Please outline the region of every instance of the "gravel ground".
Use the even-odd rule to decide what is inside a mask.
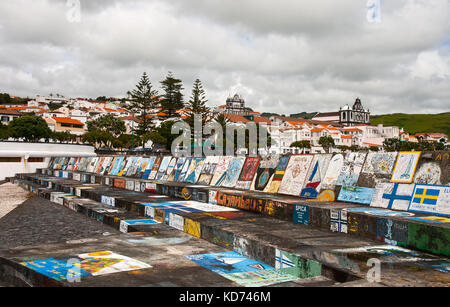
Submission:
[[[76,240],[101,236],[106,233],[115,234],[119,234],[120,232],[109,226],[103,224],[71,210],[58,204],[54,204],[45,199],[34,196],[26,201],[1,219],[0,220],[0,248],[12,248],[22,246],[55,243],[61,243],[72,240]],[[22,193],[28,194],[27,192],[19,188]]]
[[[31,197],[33,194],[26,191],[18,186],[11,183],[0,184],[0,220],[11,211]]]

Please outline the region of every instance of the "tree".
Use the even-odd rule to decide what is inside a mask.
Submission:
[[[53,139],[62,143],[67,143],[73,141],[75,141],[76,137],[76,136],[72,134],[68,131],[63,131],[65,132],[53,132],[52,135],[52,139]]]
[[[23,139],[28,142],[36,142],[42,139],[48,140],[52,136],[52,132],[45,121],[41,117],[33,115],[26,115],[15,119],[9,123],[8,128],[11,137],[15,139]]]
[[[319,140],[319,145],[321,145],[328,154],[330,149],[331,148],[335,146],[334,139],[330,136],[321,136]]]
[[[0,140],[6,140],[10,137],[8,127],[7,125],[3,125],[0,121]]]
[[[52,103],[52,102],[48,104],[48,107],[50,111],[53,111],[60,108],[64,106],[64,104],[62,103]]]
[[[360,150],[360,149],[357,145],[353,145],[349,147],[350,151],[353,152],[359,152]]]
[[[161,105],[163,112],[167,112],[170,118],[176,114],[175,110],[184,108],[183,95],[181,92],[183,89],[183,87],[181,79],[174,78],[172,72],[169,72],[165,80],[161,81],[161,86],[164,92],[162,96]]]
[[[114,137],[118,137],[123,134],[126,130],[125,122],[117,118],[111,114],[106,114],[96,119],[87,122],[88,132],[97,131],[102,131],[111,133]]]
[[[377,152],[379,151],[379,147],[375,146],[370,146],[369,149],[370,151]]]
[[[166,148],[167,150],[167,143],[168,143],[166,138],[162,136],[159,132],[153,131],[154,132],[149,132],[145,134],[142,136],[143,140],[145,143],[150,140],[151,140],[154,145],[156,144],[159,145],[164,145]]]
[[[150,131],[153,127],[153,117],[148,116],[151,109],[156,108],[158,101],[158,95],[157,91],[152,89],[151,83],[145,71],[139,82],[134,90],[128,92],[131,102],[127,109],[131,112],[139,114],[136,117],[139,122],[137,130],[137,134],[140,136]],[[145,143],[142,144],[145,146]]]
[[[153,142],[165,145],[167,150],[171,150],[171,146],[173,142],[179,135],[173,134],[172,134],[171,130],[174,123],[175,125],[176,121],[165,121],[157,128],[154,131],[162,137],[160,138],[154,134],[151,136],[155,139],[149,139],[153,141]],[[158,143],[165,138],[166,142],[164,143]],[[157,142],[154,141],[157,140]]]
[[[203,128],[209,119],[209,115],[210,109],[206,105],[207,100],[206,95],[201,82],[199,79],[196,79],[193,86],[192,94],[188,103],[188,109],[189,107],[188,116],[184,121],[190,126],[191,132],[191,137],[194,138],[195,116],[196,115],[201,117],[201,124]]]
[[[118,138],[114,138],[112,145],[114,148],[123,149],[130,149],[132,146],[135,139],[137,137],[130,134],[121,134]]]
[[[383,143],[385,151],[390,152],[392,152],[399,151],[400,147],[400,141],[399,139],[391,138],[389,139],[385,139]]]
[[[91,144],[93,146],[97,149],[101,147],[111,148],[112,144],[115,139],[111,133],[103,131],[92,131],[85,133],[82,137],[82,141],[85,143]]]
[[[311,142],[308,140],[300,140],[302,141],[297,141],[292,143],[290,146],[291,147],[296,147],[302,149],[302,152],[304,152],[304,149],[309,148],[310,150],[311,146]]]
[[[5,93],[0,93],[0,105],[5,104],[10,104],[12,100],[9,94]]]

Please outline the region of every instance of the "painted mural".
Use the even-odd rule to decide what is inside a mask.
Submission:
[[[282,194],[293,195],[299,196],[305,181],[312,161],[315,155],[292,155],[290,159],[281,183],[278,193]]]
[[[251,185],[251,190],[260,191],[264,191],[268,184],[271,180],[279,163],[279,155],[269,155],[271,156],[262,157],[260,161],[259,166],[254,177],[254,179]]]
[[[190,166],[185,178],[184,182],[192,183],[196,183],[201,173],[205,159],[206,158],[193,158]]]
[[[409,206],[408,211],[424,213],[440,215],[450,217],[450,186],[438,185],[415,184],[414,189],[411,200]]]
[[[432,152],[422,153],[415,173],[413,182],[415,183],[422,184],[449,185],[450,177],[450,162],[449,164],[450,152],[437,151],[439,152]]]
[[[413,180],[413,178],[419,159],[421,152],[399,152],[398,155],[396,164],[392,175],[391,182],[404,183],[411,183]]]
[[[121,168],[121,166],[124,161],[124,157],[120,156],[122,157],[117,157],[114,165],[110,173],[110,175],[116,176],[120,170]]]
[[[144,171],[142,176],[140,177],[143,179],[148,179],[152,170],[155,160],[156,162],[156,158],[157,157],[153,156],[151,157],[150,157],[146,167]]]
[[[156,177],[158,173],[158,171],[162,161],[162,157],[156,157],[155,162],[153,164],[150,174],[148,178],[150,180],[154,180]]]
[[[216,156],[209,156],[205,159],[201,173],[197,182],[199,184],[205,185],[209,185],[214,175],[216,167],[219,162],[219,159],[222,157]]]
[[[162,180],[167,182],[172,175],[174,173],[177,161],[177,159],[176,157],[172,157],[167,168],[167,170]]]
[[[150,225],[159,224],[159,222],[152,219],[140,219],[138,220],[121,220],[119,230],[124,233],[128,233],[128,226],[132,225]]]
[[[184,157],[179,157],[177,161],[175,167],[174,171],[173,171],[172,175],[169,176],[168,181],[171,182],[177,182],[178,178],[181,173],[183,167],[186,160],[186,158]]]
[[[375,188],[374,194],[370,206],[375,207],[391,209],[400,210],[407,210],[412,197],[412,195],[414,188],[414,184],[388,183],[379,183]]]
[[[340,201],[349,202],[368,205],[371,203],[374,192],[375,189],[371,188],[359,187],[351,187],[343,186],[341,189],[337,200]]]
[[[344,162],[344,156],[341,154],[335,154],[331,159],[329,164],[324,178],[322,184],[322,189],[325,189],[334,190],[336,184],[343,166]]]
[[[97,252],[82,254],[64,259],[56,259],[52,258],[21,263],[21,265],[25,266],[46,276],[56,280],[61,281],[80,278],[88,276],[95,276],[104,275],[121,272],[139,270],[153,267],[152,266],[132,258],[127,257],[110,251],[103,251],[101,252]]]
[[[386,256],[388,257],[383,257],[383,262],[387,263],[392,262],[406,262],[410,261],[413,262],[417,261],[426,260],[428,257],[421,253],[401,247],[397,246],[387,245],[381,245],[377,246],[365,246],[357,248],[350,248],[333,250],[333,252],[340,253],[350,254],[357,253],[369,253]]]
[[[373,188],[379,183],[385,183],[390,182],[397,155],[397,152],[385,152],[387,153],[372,152],[368,153],[368,154],[357,183],[357,186],[360,186]]]
[[[187,157],[184,162],[183,166],[180,171],[178,176],[176,182],[184,182],[184,180],[192,162],[192,157]]]
[[[255,287],[266,286],[277,283],[291,281],[299,278],[289,274],[284,274],[267,265],[257,261],[249,259],[235,252],[225,252],[223,253],[204,254],[184,256],[189,260],[220,275],[237,283],[242,286],[251,287]]]
[[[150,158],[143,158],[139,163],[139,164],[135,172],[132,176],[134,178],[142,178],[144,175],[146,168],[147,170],[148,165],[150,162]]]
[[[223,181],[226,172],[230,164],[233,157],[229,156],[223,156],[225,157],[220,157],[219,161],[217,164],[216,169],[210,183],[211,186],[220,186]]]
[[[336,185],[347,186],[355,186],[357,182],[365,160],[367,153],[357,152],[346,153],[341,171],[337,180]]]
[[[386,209],[376,208],[346,208],[342,210],[344,210],[348,212],[355,212],[355,213],[359,212],[364,213],[370,215],[386,217],[407,217],[414,216],[414,214],[412,213],[406,212],[394,211]]]
[[[130,157],[127,159],[127,163],[123,170],[117,175],[122,176],[130,177],[135,174],[137,167],[137,162],[141,160],[140,157]]]
[[[162,159],[161,163],[160,168],[159,166],[158,172],[155,179],[158,180],[162,180],[164,176],[166,173],[168,167],[171,160],[171,158],[170,156],[166,156]]]
[[[271,193],[277,193],[285,173],[287,166],[289,162],[290,156],[282,156],[284,157],[280,157],[279,162],[276,169],[274,174],[271,178],[267,184],[266,189],[265,187],[264,192]]]
[[[300,194],[301,197],[312,198],[317,198],[321,189],[321,184],[324,178],[333,154],[325,154],[323,155],[315,155],[310,168],[307,175],[303,188]]]
[[[230,163],[226,172],[222,183],[221,186],[228,187],[235,187],[241,173],[244,164],[246,159],[245,157],[234,157]]]
[[[304,259],[298,256],[283,250],[277,249],[275,251],[275,269],[279,272],[297,277],[298,278],[309,278],[321,275],[321,269],[322,267],[320,263],[314,260]]]
[[[260,161],[260,157],[248,157],[245,162],[243,168],[236,186],[237,189],[242,189],[246,190],[250,189],[250,187],[252,183],[259,165]]]

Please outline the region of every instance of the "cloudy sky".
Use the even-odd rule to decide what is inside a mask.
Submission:
[[[133,88],[144,71],[148,73],[154,86],[158,88],[169,70],[183,80],[186,96],[190,95],[193,82],[197,77],[202,80],[211,106],[223,105],[229,94],[239,93],[245,98],[247,105],[260,112],[273,112],[285,114],[318,111],[323,112],[338,111],[340,106],[353,103],[356,97],[360,97],[365,107],[370,109],[373,115],[397,112],[412,113],[436,113],[450,111],[450,0],[381,0],[381,23],[369,23],[367,17],[367,0],[123,0],[15,0],[0,2],[0,92],[7,92],[12,95],[33,97],[37,94],[57,93],[72,97],[92,97],[103,96],[124,97],[126,92]]]

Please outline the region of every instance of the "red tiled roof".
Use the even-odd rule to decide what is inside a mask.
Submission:
[[[8,109],[4,108],[6,109],[1,108],[0,110],[0,114],[5,115],[15,115],[19,116],[22,114],[18,111],[13,109]]]
[[[84,125],[83,123],[77,120],[69,118],[61,117],[53,117],[53,121],[54,120],[58,123],[72,124],[81,125],[85,126]]]
[[[254,122],[259,123],[265,123],[270,124],[272,123],[268,118],[260,116],[254,116]]]
[[[251,122],[251,121],[240,115],[232,114],[224,114],[225,117],[230,121],[236,123],[246,123]]]

